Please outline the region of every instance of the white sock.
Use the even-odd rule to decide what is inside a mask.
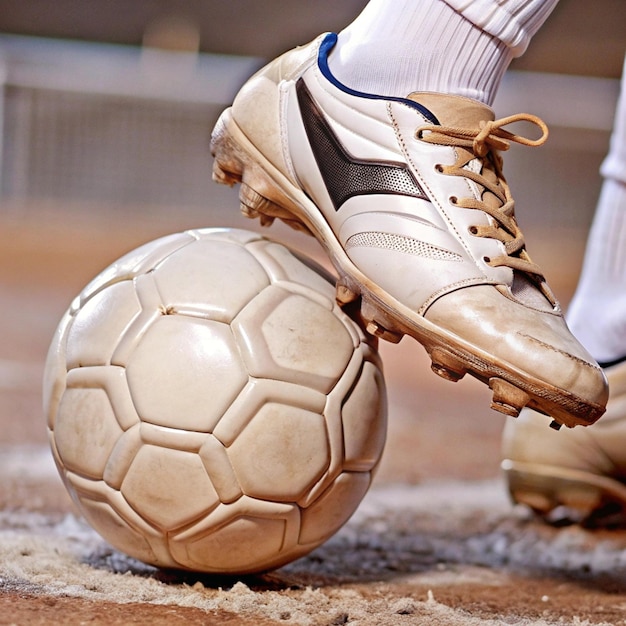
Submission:
[[[482,0],[483,5],[493,4],[492,14],[513,16],[508,10],[519,12],[519,5],[524,5],[521,23],[512,20],[492,21],[476,25],[471,3],[461,2],[463,14],[451,7],[457,0],[370,0],[363,11],[352,23],[339,33],[337,45],[329,57],[330,69],[339,81],[356,90],[381,95],[404,97],[414,91],[431,91],[466,96],[491,105],[502,77],[512,58],[521,54],[531,36],[547,17],[546,5],[554,6],[557,0]],[[507,5],[516,5],[509,10]]]
[[[626,358],[626,58],[622,76],[620,96],[618,100],[609,153],[603,163],[601,170],[604,179],[592,226],[588,238],[580,280],[567,314],[567,319],[572,332],[601,365]]]
[[[533,36],[549,16],[557,4],[559,0],[444,0],[453,8],[478,27],[496,37],[512,49],[514,58],[522,55],[528,46]]]
[[[626,357],[626,182],[605,178],[588,241],[581,275],[575,295],[569,307],[567,320],[572,332],[598,362],[606,364]]]

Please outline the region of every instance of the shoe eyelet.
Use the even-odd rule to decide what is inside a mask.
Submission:
[[[475,226],[471,226],[467,228],[470,234],[475,236],[478,235],[478,228]]]
[[[444,167],[443,165],[438,163],[438,164],[435,165],[434,168],[438,173],[443,173],[444,171]]]
[[[491,262],[491,258],[487,256],[485,256],[484,255],[483,260],[486,264],[490,264]]]
[[[458,201],[458,198],[455,196],[450,196],[449,198],[449,202],[453,205],[457,205]]]

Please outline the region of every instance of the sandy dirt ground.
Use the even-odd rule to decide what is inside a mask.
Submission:
[[[352,519],[336,536],[308,556],[266,575],[232,579],[159,571],[131,559],[108,547],[77,515],[57,475],[47,445],[40,394],[43,361],[53,330],[72,297],[101,269],[123,253],[159,235],[181,229],[171,224],[98,223],[38,215],[37,219],[1,218],[0,233],[0,481],[0,624],[202,624],[402,625],[406,624],[477,625],[507,624],[536,625],[626,624],[626,532],[619,530],[593,532],[575,527],[552,528],[533,518],[525,509],[511,507],[499,469],[500,435],[505,418],[489,409],[490,392],[475,381],[465,379],[454,385],[432,375],[422,349],[410,339],[381,346],[391,404],[387,450],[373,487]],[[576,281],[576,262],[548,275],[561,300],[568,298]],[[284,230],[276,229],[266,234],[284,240]],[[237,219],[238,227],[256,229],[253,223]],[[544,249],[544,260],[554,253]]]

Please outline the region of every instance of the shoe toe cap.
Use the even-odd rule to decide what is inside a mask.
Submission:
[[[508,371],[521,371],[529,374],[538,381],[568,393],[574,399],[579,399],[586,404],[605,407],[608,397],[608,389],[605,376],[593,358],[570,332],[560,312],[556,311],[547,312],[532,308],[502,294],[495,286],[481,285],[459,289],[440,298],[431,305],[425,315],[427,320],[489,355],[495,364]]]

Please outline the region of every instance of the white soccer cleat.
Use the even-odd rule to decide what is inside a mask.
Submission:
[[[406,98],[390,98],[356,92],[337,82],[328,69],[327,58],[337,38],[331,33],[279,57],[256,74],[243,86],[232,106],[222,114],[213,132],[214,179],[225,184],[241,182],[240,199],[243,213],[268,225],[277,217],[297,228],[311,232],[324,246],[338,272],[337,298],[342,304],[359,299],[369,332],[394,342],[407,333],[423,344],[431,358],[434,372],[454,381],[469,373],[488,384],[493,391],[493,408],[514,416],[526,405],[553,416],[556,425],[592,424],[604,411],[607,396],[606,383],[601,369],[568,330],[559,307],[538,266],[531,262],[514,216],[514,204],[502,173],[499,152],[508,148],[510,140],[532,146],[543,142],[548,134],[544,122],[525,113],[496,121],[489,107],[467,98],[431,93],[412,93]],[[504,131],[503,125],[522,119],[540,126],[542,135],[535,141]]]
[[[610,390],[610,397],[605,415],[592,428],[565,430],[558,433],[546,432],[546,417],[530,410],[524,410],[518,419],[507,423],[503,438],[503,466],[513,501],[527,505],[551,522],[577,522],[591,525],[626,524],[626,361],[606,369]]]

